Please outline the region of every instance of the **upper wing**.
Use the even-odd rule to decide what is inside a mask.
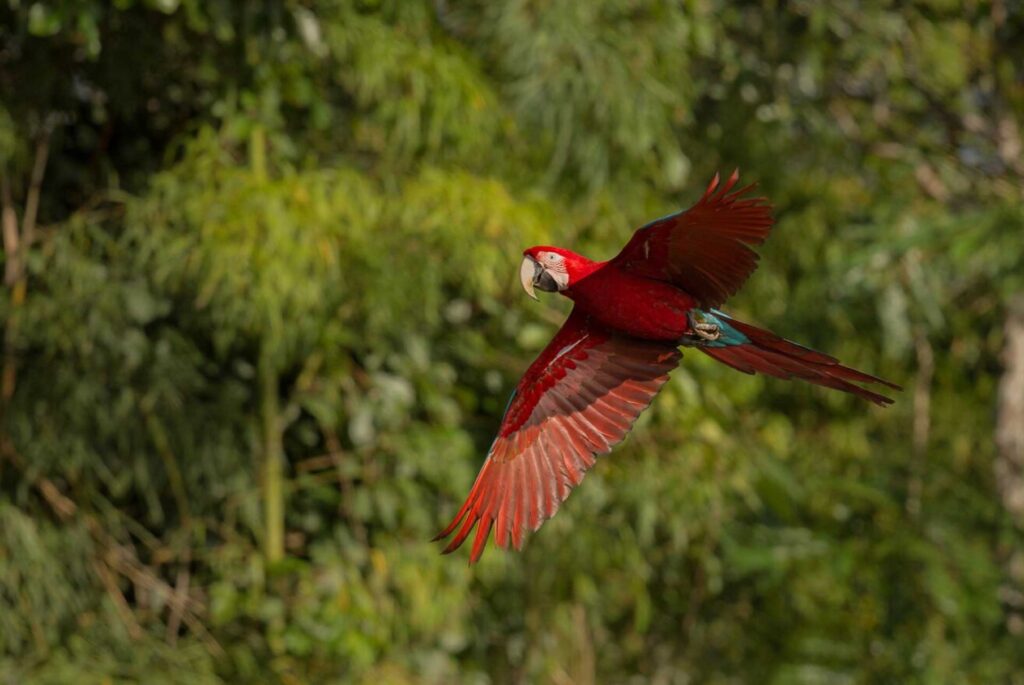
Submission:
[[[702,198],[690,209],[657,220],[637,230],[627,245],[612,261],[619,267],[637,275],[674,284],[697,299],[702,308],[718,307],[741,286],[757,266],[758,256],[749,246],[764,243],[772,225],[771,207],[764,198],[740,199],[754,184],[732,191],[739,178],[737,169],[720,189],[717,173]]]
[[[606,453],[626,436],[637,416],[648,406],[682,355],[675,346],[620,336],[594,325],[575,308],[567,321],[521,379],[506,410],[498,433],[467,499],[450,524],[434,540],[448,537],[461,522],[461,528],[443,552],[447,553],[459,547],[479,522],[470,557],[471,564],[480,557],[493,527],[498,547],[521,546],[525,533],[534,530],[553,515],[594,462],[596,455]]]

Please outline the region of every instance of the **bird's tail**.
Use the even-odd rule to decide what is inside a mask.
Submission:
[[[837,359],[782,338],[774,333],[733,319],[716,310],[709,311],[695,310],[691,315],[694,325],[709,324],[717,327],[717,336],[687,336],[685,343],[699,349],[709,356],[740,371],[750,374],[757,372],[783,379],[799,379],[852,394],[882,406],[893,403],[893,399],[861,387],[855,383],[879,383],[899,391],[903,388],[888,381],[842,365]]]

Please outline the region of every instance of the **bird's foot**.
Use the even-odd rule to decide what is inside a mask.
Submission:
[[[698,323],[694,323],[692,327],[695,335],[705,341],[710,342],[717,341],[721,336],[721,331],[719,325],[708,323],[700,322]]]
[[[717,323],[713,323],[702,312],[695,310],[691,310],[687,315],[689,320],[691,332],[689,337],[698,343],[704,342],[705,343],[717,341],[721,336],[721,331],[720,327]]]

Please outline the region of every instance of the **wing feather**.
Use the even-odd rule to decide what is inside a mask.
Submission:
[[[621,268],[637,275],[674,284],[697,299],[702,308],[716,308],[737,291],[756,268],[759,256],[751,247],[764,243],[772,226],[771,207],[764,198],[744,198],[757,184],[750,184],[733,191],[739,178],[737,169],[723,185],[717,173],[701,199],[690,209],[654,221],[637,230],[624,248],[612,261]]]
[[[479,559],[493,530],[497,546],[520,548],[527,533],[535,530],[558,509],[600,454],[606,453],[626,436],[636,418],[650,403],[682,356],[674,345],[629,338],[607,331],[574,310],[565,324],[521,379],[506,412],[497,436],[467,498],[450,524],[435,539],[445,538],[458,531],[443,551],[453,552],[476,530],[470,554],[471,564]]]

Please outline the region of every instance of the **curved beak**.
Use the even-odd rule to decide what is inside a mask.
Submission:
[[[526,255],[521,263],[520,274],[521,283],[528,296],[535,300],[539,300],[535,293],[534,288],[535,281],[543,269],[539,263],[534,260],[531,256]]]

